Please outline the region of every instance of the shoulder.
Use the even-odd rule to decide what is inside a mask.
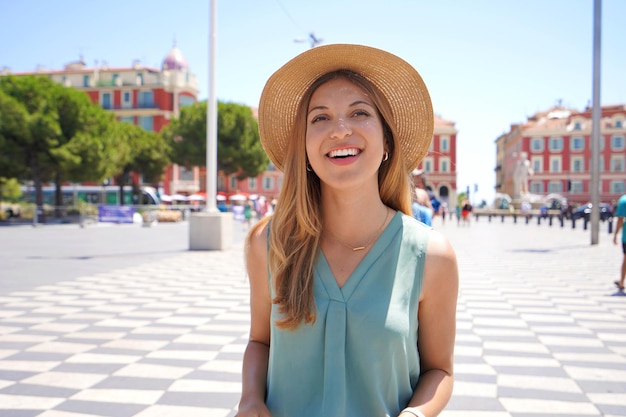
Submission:
[[[424,287],[427,293],[431,293],[446,290],[444,291],[454,290],[450,293],[453,294],[458,290],[458,267],[456,254],[453,247],[447,238],[438,231],[432,230],[430,233],[426,253],[426,257],[424,269]]]
[[[249,267],[251,263],[265,262],[267,257],[268,245],[268,236],[271,217],[266,217],[261,220],[252,226],[246,238],[245,251],[245,257]]]
[[[402,215],[403,229],[402,234],[403,244],[413,244],[426,253],[426,260],[437,260],[452,264],[456,267],[456,254],[449,240],[441,233],[431,227],[419,221],[410,216]]]

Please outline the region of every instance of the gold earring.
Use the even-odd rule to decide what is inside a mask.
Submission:
[[[382,161],[384,162],[388,160],[389,158],[389,154],[386,150],[384,156],[384,157]]]

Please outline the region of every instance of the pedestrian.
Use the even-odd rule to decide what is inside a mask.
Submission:
[[[463,224],[470,225],[470,215],[472,211],[472,206],[468,199],[464,199],[462,202],[461,212],[461,216]]]
[[[242,224],[244,225],[244,229],[247,230],[249,229],[252,223],[253,210],[253,206],[252,202],[247,202],[244,207],[244,221]]]
[[[412,213],[415,218],[428,226],[432,226],[433,208],[432,208],[428,194],[425,190],[414,186],[412,193]]]
[[[245,253],[251,293],[251,323],[249,339],[243,358],[242,393],[237,416],[308,417],[332,416],[351,417],[395,417],[436,416],[445,408],[452,391],[458,273],[455,252],[443,235],[412,218],[410,173],[428,152],[433,130],[432,106],[425,84],[412,66],[393,54],[367,46],[338,44],[315,47],[293,58],[270,77],[262,92],[258,113],[261,142],[271,162],[284,173],[284,183],[273,215],[257,222],[247,236]]]
[[[615,217],[617,217],[617,222],[614,233],[613,240],[614,244],[618,245],[618,236],[621,230],[622,237],[621,242],[623,255],[621,269],[621,276],[620,280],[614,282],[617,287],[620,291],[624,291],[624,288],[626,276],[626,222],[623,220],[626,216],[626,193],[620,197],[617,203],[617,206],[615,210]]]

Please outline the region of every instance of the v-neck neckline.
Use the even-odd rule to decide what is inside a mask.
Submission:
[[[328,261],[323,251],[320,246],[319,255],[320,260],[316,268],[319,268],[319,276],[328,292],[331,297],[342,301],[346,301],[358,286],[365,275],[365,273],[386,249],[400,224],[402,213],[397,211],[383,230],[377,239],[373,243],[370,249],[352,271],[349,275],[343,286],[339,286]]]

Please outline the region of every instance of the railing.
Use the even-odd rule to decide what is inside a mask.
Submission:
[[[507,219],[512,219],[513,223],[517,223],[518,219],[526,224],[536,221],[537,225],[544,223],[549,225],[558,224],[562,229],[566,223],[571,223],[571,228],[574,229],[581,223],[586,231],[590,222],[587,217],[576,219],[568,218],[559,210],[550,210],[544,211],[535,209],[526,211],[518,210],[492,209],[474,209],[472,215],[477,222],[480,217],[487,217],[489,222],[494,218],[500,218],[502,224]],[[613,216],[605,220],[601,220],[601,223],[607,223],[608,234],[612,233],[613,229]]]

